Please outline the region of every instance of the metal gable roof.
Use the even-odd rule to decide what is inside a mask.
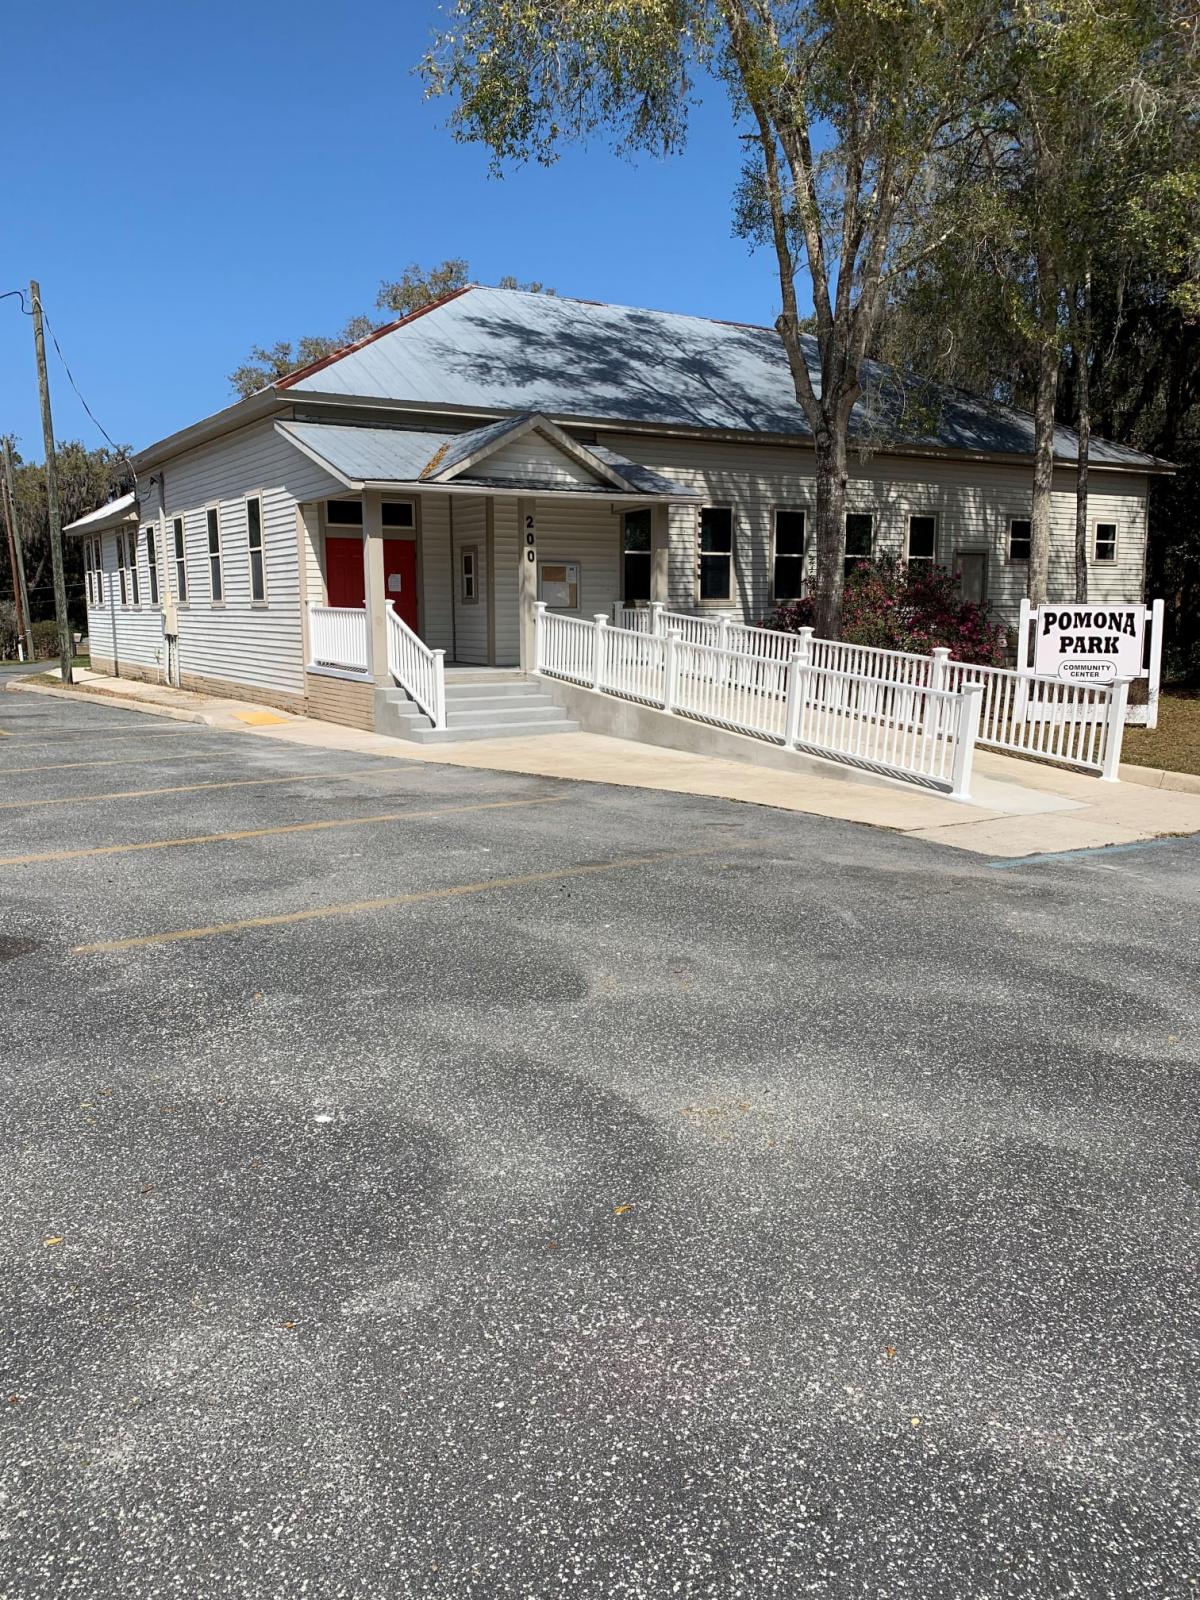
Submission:
[[[130,521],[136,521],[138,515],[136,495],[131,491],[111,501],[63,526],[63,534],[89,534],[108,530]]]
[[[774,329],[518,291],[473,287],[284,382],[284,391],[422,403],[467,411],[481,409],[641,424],[802,436],[810,432],[795,394],[783,347]],[[893,445],[1029,457],[1033,449],[1033,419],[1023,412],[953,390],[906,379],[879,364],[867,363],[868,397],[855,409],[855,439],[879,449]],[[1088,457],[1098,465],[1154,467],[1155,457],[1095,438]],[[1059,460],[1075,460],[1075,434],[1059,427],[1054,449]],[[815,341],[808,340],[809,369],[820,382]]]
[[[573,488],[569,485],[487,478],[485,455],[468,475],[454,476],[448,484],[430,477],[431,472],[444,470],[449,458],[460,461],[491,441],[498,446],[512,429],[512,420],[497,424],[461,433],[284,420],[275,422],[276,431],[347,484],[400,483],[437,489],[470,487],[518,494],[522,489],[559,494],[592,494],[614,499],[624,496],[689,501],[699,498],[695,492],[602,446],[580,446],[581,453],[594,456],[624,483],[597,483]]]

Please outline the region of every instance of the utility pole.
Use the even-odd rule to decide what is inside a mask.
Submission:
[[[34,655],[32,624],[25,576],[23,554],[17,517],[11,440],[6,436],[4,440],[4,482],[0,493],[4,501],[4,518],[6,526],[18,629],[25,642],[26,658],[32,662]]]
[[[62,547],[62,534],[53,428],[45,353],[40,285],[32,279],[30,286],[45,454],[45,467],[56,618],[58,626],[62,681],[64,685],[72,683],[72,641],[66,597]]]

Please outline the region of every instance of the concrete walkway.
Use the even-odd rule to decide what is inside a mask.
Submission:
[[[721,798],[857,822],[992,857],[1009,858],[1132,843],[1165,835],[1200,832],[1200,779],[1123,766],[1121,784],[1111,784],[1068,770],[977,750],[973,803],[963,804],[900,782],[847,771],[830,762],[828,773],[780,771],[588,733],[488,740],[456,746],[423,746],[275,710],[255,703],[198,694],[77,670],[75,688],[66,690],[15,678],[5,685],[9,690],[94,699],[173,718],[319,748],[338,749],[424,763],[527,774]]]

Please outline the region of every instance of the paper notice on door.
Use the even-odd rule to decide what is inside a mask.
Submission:
[[[395,594],[402,592],[402,574],[394,573],[388,576],[387,583],[388,593]]]

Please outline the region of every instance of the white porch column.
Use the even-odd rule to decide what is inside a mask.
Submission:
[[[365,491],[363,497],[364,567],[365,600],[368,623],[368,651],[370,675],[376,684],[385,685],[391,683],[387,660],[387,641],[385,609],[387,602],[385,576],[381,494],[376,491]]]
[[[538,581],[536,501],[521,498],[518,502],[518,591],[520,658],[520,666],[523,672],[532,672],[536,665],[535,619],[538,594]]]
[[[651,583],[650,598],[652,602],[669,603],[669,555],[670,505],[660,503],[653,505],[651,513]]]

